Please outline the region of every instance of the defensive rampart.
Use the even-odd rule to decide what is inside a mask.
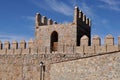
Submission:
[[[90,55],[95,54],[100,54],[104,53],[109,52],[119,51],[120,37],[118,39],[118,45],[114,45],[114,37],[111,35],[107,35],[104,40],[104,43],[105,44],[101,45],[101,41],[100,37],[96,36],[95,35],[92,39],[92,45],[90,46],[88,46],[88,38],[87,36],[83,36],[80,41],[81,43],[81,45],[80,46],[76,46],[72,44],[70,45],[66,45],[68,44],[60,45],[59,43],[58,49],[59,50],[51,53],[56,54],[72,54],[77,53],[82,54],[86,54]],[[36,47],[33,40],[31,40],[27,42],[25,40],[21,40],[19,44],[17,41],[13,41],[11,44],[9,41],[4,42],[4,45],[1,41],[0,44],[0,55],[3,54],[9,54],[7,55],[12,54],[10,55],[15,54],[51,54],[50,50],[50,46],[42,46]]]

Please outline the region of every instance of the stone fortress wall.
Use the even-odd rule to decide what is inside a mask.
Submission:
[[[112,35],[107,35],[104,40],[104,44],[101,44],[101,40],[99,36],[94,36],[91,40],[91,20],[84,15],[82,11],[79,11],[78,7],[75,7],[74,12],[74,19],[72,23],[64,24],[56,24],[58,23],[49,19],[47,21],[47,17],[43,16],[42,18],[38,12],[36,15],[35,35],[35,39],[33,41],[32,39],[27,42],[24,40],[19,41],[21,42],[14,41],[10,43],[9,41],[1,42],[0,40],[0,80],[120,80],[120,37],[118,37],[118,43],[117,45],[113,44],[115,43],[114,38]],[[55,33],[51,38],[52,32]]]
[[[102,55],[98,55],[86,57],[79,58],[74,60],[67,61],[51,64],[50,75],[50,80],[120,80],[120,52],[114,52],[112,53],[106,53]]]
[[[50,46],[51,48],[51,41],[52,43],[51,39],[53,39],[52,36],[52,34],[55,35],[54,33],[56,33],[58,39],[56,40],[58,41],[56,41],[58,46],[63,46],[64,44],[78,46],[80,45],[80,40],[83,35],[86,35],[89,39],[89,44],[90,46],[91,34],[91,21],[81,10],[80,11],[78,7],[75,7],[74,12],[73,18],[73,22],[72,22],[65,24],[56,24],[56,22],[51,19],[47,19],[47,17],[43,16],[39,13],[36,14],[35,29],[35,38],[36,46]],[[58,49],[59,51],[59,48]]]
[[[119,51],[120,47],[119,45],[120,43],[120,37],[118,37],[118,45],[114,45],[114,37],[111,35],[107,35],[105,38],[104,43],[105,44],[101,45],[101,40],[99,36],[95,36],[92,38],[92,42],[91,46],[89,46],[88,41],[89,40],[87,36],[83,36],[80,41],[81,43],[81,45],[79,46],[75,46],[72,44],[69,45],[67,44],[61,46],[57,46],[60,47],[60,50],[54,52],[54,51],[51,53],[69,54],[80,53],[78,54],[88,53],[89,56],[92,53],[93,54],[110,52]],[[21,40],[19,44],[17,41],[13,41],[11,44],[9,41],[7,41],[3,43],[0,40],[0,52],[1,56],[3,54],[9,54],[7,55],[12,54],[10,55],[15,54],[51,54],[50,50],[50,46],[44,46],[38,47],[38,48],[34,46],[34,41],[32,39],[27,42],[25,40]]]
[[[93,42],[91,46],[87,46],[89,45],[85,43],[88,42],[88,38],[85,36],[84,35],[81,39],[81,46],[78,46],[66,45],[62,47],[61,51],[53,52],[47,51],[46,47],[43,47],[42,50],[32,48],[33,46],[33,40],[30,40],[27,44],[27,48],[26,46],[26,42],[22,40],[19,44],[16,42],[13,44],[8,43],[10,42],[5,42],[4,45],[4,47],[1,47],[0,54],[0,80],[119,80],[120,78],[120,54],[120,50],[119,45],[114,45],[114,40],[112,36],[110,35],[109,35],[105,38],[105,42],[104,45],[100,45],[100,38],[97,36],[96,35],[93,39],[92,38]],[[41,79],[41,71],[40,62],[43,62],[45,67],[44,67],[43,71],[45,71],[42,73],[43,77]],[[119,40],[117,41],[120,41],[120,37]]]

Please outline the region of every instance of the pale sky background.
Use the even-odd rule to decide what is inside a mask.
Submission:
[[[0,39],[1,41],[10,40],[8,41],[16,40],[20,41],[22,39],[28,40],[32,38],[33,40],[34,38],[34,31],[35,19],[35,15],[38,11],[42,16],[47,16],[47,17],[52,19],[58,22],[59,23],[63,23],[72,22],[73,20],[73,14],[74,6],[77,5],[92,21],[92,28],[91,26],[92,32],[92,36],[95,35],[99,35],[102,39],[102,43],[103,41],[103,40],[107,34],[112,34],[115,38],[115,39],[117,43],[117,39],[120,34],[120,0],[0,0]]]

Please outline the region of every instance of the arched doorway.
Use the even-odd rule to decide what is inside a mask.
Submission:
[[[51,49],[51,53],[53,51],[57,51],[58,49],[58,33],[55,31],[53,31],[51,35],[51,45],[50,43]]]

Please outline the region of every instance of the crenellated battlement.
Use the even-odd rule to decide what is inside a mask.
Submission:
[[[36,28],[36,29],[40,26],[46,25],[50,25],[57,24],[57,22],[52,20],[52,19],[49,18],[49,19],[45,16],[41,16],[41,14],[40,13],[36,13],[36,18],[35,22],[36,26],[35,24]]]
[[[84,23],[84,24],[89,26],[90,28],[91,24],[91,20],[88,18],[86,16],[81,10],[78,10],[80,9],[76,6],[74,10],[74,19],[73,23],[77,24]]]
[[[34,45],[34,42],[31,38],[30,42],[29,40],[27,44],[25,40],[21,40],[19,44],[17,41],[13,41],[11,44],[9,41],[5,41],[3,44],[0,40],[0,54],[19,54],[23,53],[27,54],[31,53],[30,50],[33,49]]]
[[[58,22],[51,20],[53,19],[49,19],[45,16],[41,16],[41,14],[39,13],[36,14],[35,31],[35,40],[32,40],[32,39],[27,42],[24,40],[22,40],[18,43],[17,41],[13,41],[11,44],[9,41],[5,41],[3,44],[0,40],[0,54],[52,54],[50,53],[57,54],[73,54],[77,53],[82,54],[86,54],[90,55],[99,53],[102,54],[102,53],[118,51],[120,50],[119,46],[120,44],[120,36],[118,39],[118,45],[114,45],[114,37],[111,35],[110,34],[106,36],[104,40],[104,44],[102,46],[101,43],[101,38],[98,36],[97,35],[95,36],[91,39],[91,20],[88,18],[86,16],[78,7],[75,7],[74,12],[74,19],[72,23],[66,24],[58,24],[56,23]],[[53,25],[53,24],[57,24],[57,25]],[[41,26],[43,27],[40,27]]]
[[[52,51],[51,53],[50,48],[50,46],[41,46],[41,45],[38,47],[36,47],[34,42],[31,38],[27,43],[25,40],[22,40],[18,43],[17,41],[13,41],[11,44],[9,41],[5,41],[3,44],[0,40],[0,55],[3,54],[1,55],[8,54],[8,55],[11,54],[9,55],[16,54],[52,54],[50,53],[55,54],[74,54],[78,53],[82,55],[86,54],[90,56],[91,55],[97,54],[101,54],[110,52],[119,51],[120,49],[120,45],[119,47],[120,41],[120,37],[118,37],[118,45],[114,45],[114,38],[113,36],[109,34],[109,35],[106,36],[104,40],[104,44],[102,46],[101,44],[101,40],[99,36],[95,35],[92,39],[92,44],[91,46],[87,46],[89,45],[89,39],[85,34],[81,39],[80,41],[81,45],[79,46],[75,46],[74,44],[68,45],[70,44],[66,44],[62,45],[58,44],[59,45],[58,47],[58,51]]]
[[[115,42],[114,37],[110,34],[105,37],[104,40],[97,35],[96,35],[91,38],[91,20],[76,6],[74,9],[73,21],[71,23],[63,24],[57,24],[57,22],[50,19],[45,16],[43,16],[39,13],[36,14],[35,19],[35,35],[34,40],[30,39],[29,41],[22,40],[18,42],[18,41],[9,41],[1,42],[0,40],[0,80],[89,80],[120,80],[120,76],[119,78],[120,72],[120,35],[118,38],[118,42]]]
[[[113,36],[109,34],[109,35],[106,36],[104,40],[104,44],[102,45],[101,46],[102,42],[101,44],[101,38],[100,37],[96,35],[92,38],[92,42],[91,46],[88,46],[88,40],[89,40],[87,36],[83,36],[80,41],[82,44],[81,46],[77,46],[76,50],[77,52],[75,53],[86,53],[91,54],[89,53],[95,54],[99,54],[111,52],[118,51],[120,50],[119,47],[119,43],[120,39],[118,36],[118,45],[114,45],[115,41],[114,42],[114,37]]]
[[[91,20],[80,10],[78,10],[80,9],[76,6],[74,10],[74,18],[73,22],[70,22],[75,24],[77,25],[82,24],[83,24],[90,27],[91,25]],[[41,16],[41,14],[40,13],[36,13],[36,18],[35,22],[36,26],[36,30],[39,26],[48,25],[46,26],[50,25],[57,24],[57,22],[52,20],[52,19],[49,18],[49,19],[45,16]]]
[[[40,13],[37,13],[36,16],[36,21],[35,32],[35,36],[36,42],[38,42],[39,43],[40,41],[42,46],[47,45],[52,45],[50,44],[54,45],[54,41],[53,43],[49,43],[53,41],[48,41],[48,40],[52,40],[51,37],[53,31],[54,33],[54,30],[57,34],[58,35],[60,34],[60,36],[58,36],[60,41],[61,42],[67,43],[71,41],[72,41],[72,44],[76,44],[78,46],[82,44],[83,43],[79,43],[81,42],[79,41],[83,35],[85,35],[89,38],[88,42],[89,40],[89,46],[91,43],[91,21],[88,17],[87,19],[86,15],[80,10],[79,9],[77,6],[74,9],[74,13],[73,18],[74,16],[73,22],[71,22],[67,24],[63,25],[65,24],[57,24],[57,22],[56,22],[51,19],[47,19],[47,17],[43,16],[42,17]],[[56,24],[58,25],[55,25]],[[69,25],[70,24],[72,25]],[[47,39],[46,38],[47,36]]]

